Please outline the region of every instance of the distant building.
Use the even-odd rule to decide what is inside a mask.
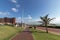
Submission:
[[[4,17],[6,18],[0,18],[0,24],[15,24],[15,20],[17,19],[13,18],[10,18]]]

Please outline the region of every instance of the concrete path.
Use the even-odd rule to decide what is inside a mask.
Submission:
[[[48,28],[48,31],[51,33],[58,35],[60,35],[60,29],[52,28]],[[38,30],[46,31],[45,27],[37,27]]]
[[[13,38],[10,40],[33,40],[33,37],[30,31],[29,32],[29,28],[26,28],[25,30],[17,35]]]

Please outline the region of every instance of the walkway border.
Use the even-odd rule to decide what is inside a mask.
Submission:
[[[18,32],[9,39],[10,40],[14,38],[14,37],[20,33],[20,30],[19,32]],[[25,30],[24,28],[21,32],[23,32]]]
[[[19,32],[17,33],[8,40],[10,40],[15,37],[15,36],[19,34]]]

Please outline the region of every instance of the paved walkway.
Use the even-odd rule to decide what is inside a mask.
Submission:
[[[13,38],[10,40],[33,40],[33,36],[32,35],[30,30],[29,32],[29,28],[26,28],[25,30],[17,35]]]
[[[51,33],[58,35],[60,35],[60,29],[52,28],[48,28],[48,31]],[[38,30],[46,31],[45,27],[37,27]]]

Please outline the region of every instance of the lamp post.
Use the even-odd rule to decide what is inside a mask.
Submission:
[[[24,21],[23,23],[24,19],[23,20],[24,12],[24,4],[23,4],[22,5],[22,17],[21,15],[22,21],[21,19],[22,23],[21,21],[22,25],[22,29],[24,26]],[[22,4],[23,2],[22,0]]]

